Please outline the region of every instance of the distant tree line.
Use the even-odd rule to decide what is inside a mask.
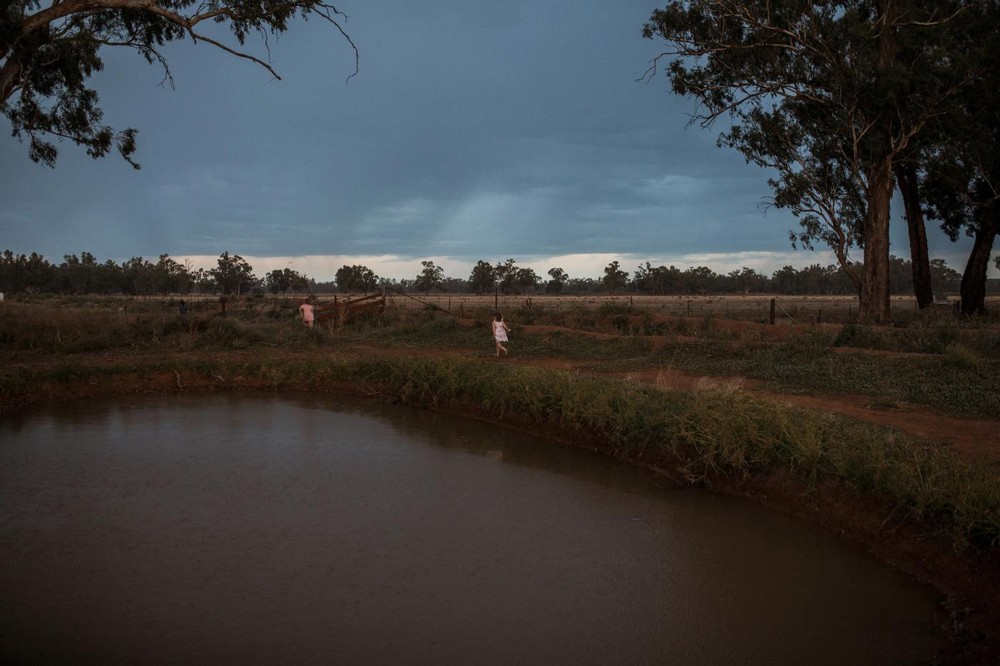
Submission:
[[[255,276],[252,266],[240,256],[224,252],[213,269],[195,268],[176,261],[164,253],[155,263],[138,256],[118,264],[111,260],[100,262],[89,252],[65,256],[61,264],[53,264],[37,253],[16,255],[7,249],[0,257],[0,291],[12,294],[29,294],[42,293],[76,295],[122,295],[143,296],[201,293],[239,296],[256,291],[278,293],[296,292],[305,293],[311,289],[311,280],[290,269],[274,270],[261,277]]]
[[[119,264],[112,261],[99,262],[92,254],[66,255],[58,265],[37,254],[17,255],[7,249],[0,257],[0,291],[9,294],[121,295],[140,296],[204,294],[235,296],[272,294],[359,293],[388,288],[407,293],[498,294],[617,294],[621,293],[663,295],[731,294],[783,294],[855,295],[854,283],[841,266],[817,264],[799,269],[787,265],[768,276],[748,266],[722,275],[705,266],[680,269],[674,266],[654,266],[649,262],[637,266],[631,274],[616,261],[609,262],[600,278],[573,278],[561,267],[549,268],[546,281],[531,268],[518,266],[513,257],[494,264],[480,259],[465,279],[445,276],[444,269],[430,260],[420,261],[421,271],[412,279],[382,278],[365,265],[345,265],[336,271],[333,281],[319,282],[288,268],[272,270],[259,277],[241,255],[222,252],[213,268],[194,268],[163,254],[154,262],[136,256]],[[890,258],[890,289],[896,295],[914,293],[912,262],[894,256]],[[948,267],[942,259],[931,260],[932,277],[940,292],[955,293],[961,288],[962,275]],[[989,292],[1000,293],[1000,280],[989,280]]]

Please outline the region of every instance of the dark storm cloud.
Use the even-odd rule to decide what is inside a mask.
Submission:
[[[94,162],[66,143],[55,171],[29,163],[25,147],[6,137],[0,143],[0,249],[42,253],[51,258],[87,250],[100,258],[212,255],[227,251],[287,263],[295,257],[392,257],[396,262],[434,256],[464,263],[484,259],[625,255],[630,258],[789,252],[787,230],[796,223],[780,211],[763,212],[767,174],[715,146],[715,132],[686,127],[691,104],[668,93],[664,79],[638,82],[660,45],[640,38],[640,28],[654,6],[646,2],[519,1],[487,3],[454,0],[337,3],[351,17],[346,26],[361,51],[361,73],[352,79],[353,52],[323,21],[300,22],[270,44],[270,58],[283,80],[274,82],[263,70],[203,44],[184,43],[166,48],[176,88],[159,85],[163,73],[129,53],[107,53],[107,69],[95,80],[110,124],[140,128],[139,173],[114,157]]]

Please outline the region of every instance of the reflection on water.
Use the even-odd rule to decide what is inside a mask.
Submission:
[[[934,653],[932,598],[894,572],[813,528],[743,502],[694,490],[673,490],[639,470],[493,426],[421,410],[313,395],[253,396],[243,394],[123,398],[55,407],[0,423],[0,661],[185,663],[214,661],[266,663],[498,663],[869,664],[922,662]]]

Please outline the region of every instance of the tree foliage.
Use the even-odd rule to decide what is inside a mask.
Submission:
[[[932,218],[940,221],[942,228],[953,241],[965,234],[974,240],[963,274],[961,290],[961,306],[964,313],[971,315],[985,313],[986,280],[991,251],[1000,232],[1000,99],[996,94],[1000,81],[1000,2],[976,2],[964,18],[961,40],[951,52],[951,56],[965,71],[969,82],[959,93],[959,102],[935,122],[935,140],[923,147],[921,190],[925,212]],[[995,262],[1000,267],[1000,256]]]
[[[344,265],[335,273],[335,281],[339,290],[343,292],[363,292],[376,290],[379,284],[379,277],[373,270],[366,266],[362,265]]]
[[[496,276],[493,264],[479,259],[472,269],[469,279],[470,286],[474,293],[481,295],[493,292],[496,286]]]
[[[616,260],[610,263],[605,267],[602,279],[602,283],[608,292],[613,294],[624,289],[628,282],[628,273],[620,268],[620,263]]]
[[[652,74],[663,60],[674,92],[697,100],[696,121],[707,127],[726,116],[732,127],[720,135],[720,144],[738,149],[749,161],[774,170],[777,175],[771,181],[776,206],[787,208],[800,217],[802,231],[792,234],[793,240],[806,245],[819,240],[833,248],[842,267],[854,279],[860,299],[860,317],[882,320],[889,315],[889,215],[894,165],[904,159],[930,122],[958,103],[958,94],[968,82],[966,72],[949,56],[959,18],[970,3],[956,0],[824,0],[809,3],[796,0],[691,0],[669,2],[663,10],[655,10],[644,29],[645,37],[661,37],[669,48],[653,62]],[[859,244],[864,250],[863,268],[856,276],[847,252]]]
[[[498,262],[493,269],[496,282],[500,292],[507,295],[513,294],[532,293],[535,287],[541,283],[541,279],[531,268],[519,267],[513,257],[502,262]]]
[[[421,273],[416,278],[414,284],[415,289],[426,294],[433,290],[444,290],[444,268],[436,266],[434,262],[429,260],[421,261],[422,269]]]
[[[219,290],[224,295],[232,295],[239,296],[246,293],[257,283],[257,279],[254,275],[252,266],[240,255],[230,255],[228,251],[224,251],[217,260],[217,267],[209,271]]]
[[[561,267],[553,267],[546,272],[551,278],[546,284],[546,293],[553,294],[557,294],[561,293],[566,283],[569,279],[569,275]]]
[[[289,291],[295,292],[308,290],[310,285],[308,278],[287,267],[283,269],[275,269],[266,274],[263,281],[263,285],[266,290],[273,294],[285,294]]]
[[[268,36],[285,32],[293,19],[317,17],[333,25],[354,49],[357,72],[357,50],[341,25],[346,16],[334,7],[319,0],[5,0],[0,11],[0,110],[11,121],[13,137],[29,140],[29,156],[33,160],[53,167],[59,153],[52,139],[67,139],[85,148],[90,157],[103,157],[114,149],[135,168],[136,129],[116,130],[104,124],[98,93],[88,85],[89,79],[104,66],[99,50],[107,46],[132,49],[149,63],[161,65],[165,81],[172,81],[168,63],[161,50],[165,43],[187,39],[212,45],[231,55],[251,61],[280,78],[269,62],[246,51],[247,38],[256,34],[266,43]],[[213,24],[224,25],[231,33],[227,41],[203,29]]]

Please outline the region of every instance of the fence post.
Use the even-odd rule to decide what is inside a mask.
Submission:
[[[774,326],[776,315],[776,298],[771,298],[770,303],[769,324]]]

